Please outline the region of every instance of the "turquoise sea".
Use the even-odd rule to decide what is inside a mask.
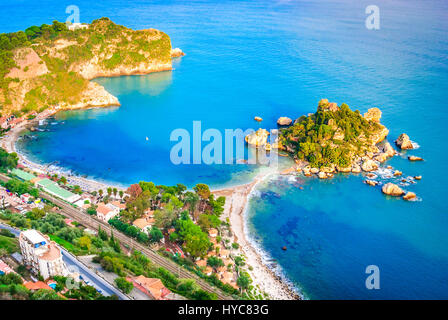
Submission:
[[[389,142],[405,131],[421,147],[386,162],[407,176],[422,175],[423,179],[416,184],[402,187],[419,195],[419,201],[407,202],[382,196],[380,189],[363,185],[361,175],[339,175],[327,182],[314,179],[274,177],[262,183],[251,198],[248,212],[249,228],[254,239],[281,267],[283,273],[309,299],[448,299],[448,211],[445,197],[448,191],[444,177],[447,155],[446,135],[448,90],[448,2],[441,0],[404,0],[350,1],[346,0],[298,1],[221,1],[78,1],[82,23],[106,15],[117,23],[136,29],[157,28],[170,35],[174,47],[179,47],[188,54],[174,61],[174,71],[148,75],[95,80],[119,98],[123,107],[64,112],[42,127],[48,131],[33,133],[35,140],[21,140],[18,146],[30,159],[44,163],[54,163],[72,172],[124,185],[142,180],[151,180],[160,184],[183,183],[190,186],[202,181],[216,187],[249,182],[258,170],[249,165],[172,165],[168,154],[174,143],[169,140],[170,132],[177,128],[192,129],[193,121],[202,121],[202,129],[258,128],[253,116],[263,117],[263,127],[274,128],[276,119],[281,116],[297,117],[314,111],[321,97],[364,111],[371,107],[379,107],[383,113],[382,122],[390,129]],[[18,31],[31,25],[66,19],[65,9],[72,1],[0,2],[1,32]],[[380,10],[380,30],[369,30],[365,28],[366,6],[376,4]],[[367,265],[377,265],[380,270],[380,290],[368,290],[365,286]],[[406,158],[407,154],[422,156],[426,161],[412,164]]]

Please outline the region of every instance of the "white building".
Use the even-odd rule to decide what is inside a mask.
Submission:
[[[110,203],[106,204],[102,203],[99,203],[97,209],[96,208],[98,218],[106,222],[118,215],[120,211],[120,208]]]
[[[36,274],[40,274],[45,280],[56,275],[66,276],[68,275],[68,271],[62,258],[62,254],[60,248],[46,236],[36,230],[27,230],[20,233],[19,242],[22,254],[24,264],[31,267],[32,271]]]
[[[75,23],[73,23],[68,25],[68,29],[71,31],[74,31],[80,29],[88,29],[89,27],[89,25],[87,24]]]

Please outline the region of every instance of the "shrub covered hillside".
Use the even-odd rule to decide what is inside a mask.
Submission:
[[[342,104],[339,108],[336,103],[329,103],[327,99],[324,99],[319,102],[317,111],[313,114],[306,116],[302,116],[296,120],[292,126],[281,130],[279,139],[284,149],[293,154],[295,159],[309,162],[311,166],[319,168],[324,167],[330,167],[333,165],[341,167],[348,167],[357,159],[371,152],[377,151],[376,144],[384,139],[388,135],[388,130],[378,121],[382,113],[376,108],[370,109],[363,117],[358,110],[352,111],[347,104]]]
[[[97,77],[147,73],[155,71],[167,70],[171,68],[171,47],[170,38],[163,32],[153,29],[135,31],[116,24],[107,18],[101,18],[92,22],[86,29],[69,30],[65,24],[55,21],[51,25],[33,26],[23,31],[5,34],[0,34],[0,103],[3,115],[11,113],[27,113],[33,111],[41,111],[49,106],[59,105],[66,108],[81,103],[78,107],[89,105],[89,99],[104,88],[87,80]],[[111,103],[104,99],[104,105]]]

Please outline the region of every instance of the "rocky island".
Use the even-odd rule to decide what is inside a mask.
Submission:
[[[372,108],[362,115],[358,110],[352,111],[348,105],[343,103],[339,107],[336,103],[323,99],[319,101],[317,111],[300,117],[293,122],[290,118],[280,117],[277,122],[279,129],[274,129],[278,135],[274,142],[268,143],[270,132],[261,128],[246,137],[246,142],[250,145],[257,148],[263,148],[269,151],[276,149],[286,151],[296,162],[296,167],[285,170],[282,174],[291,174],[295,172],[301,172],[307,177],[315,175],[320,179],[332,178],[336,172],[349,173],[358,173],[365,172],[368,179],[364,181],[367,185],[374,186],[381,185],[380,181],[374,180],[377,176],[372,172],[378,170],[383,162],[397,154],[397,152],[390,143],[385,140],[390,131],[380,122],[382,112],[377,108]],[[382,187],[382,192],[387,195],[398,196],[404,195],[403,199],[408,200],[415,199],[416,195],[411,192],[406,193],[396,185],[392,183],[388,183]],[[401,134],[396,141],[397,146],[403,150],[414,148],[412,142],[406,134]],[[402,183],[414,182],[422,177],[411,177],[407,180],[403,178]],[[422,157],[408,156],[409,161],[423,161]],[[396,170],[389,176],[397,177],[402,175],[402,171]]]
[[[54,21],[52,25],[33,26],[23,31],[0,35],[0,100],[1,112],[3,116],[11,114],[18,116],[35,112],[41,112],[49,107],[57,107],[58,110],[119,105],[118,99],[105,90],[101,85],[88,81],[94,78],[127,75],[144,74],[172,69],[171,58],[185,55],[179,48],[172,49],[169,35],[154,29],[134,30],[116,24],[106,17],[93,21],[88,27],[76,29],[68,28],[66,24]]]
[[[314,114],[298,118],[291,127],[280,129],[279,142],[279,147],[289,152],[298,163],[307,163],[312,168],[318,168],[321,172],[330,173],[338,171],[343,172],[358,172],[360,167],[363,171],[371,171],[376,170],[378,166],[374,160],[382,162],[395,153],[389,143],[380,144],[389,133],[388,129],[380,123],[381,111],[377,108],[370,109],[363,116],[357,111],[352,111],[346,103],[339,106],[335,103],[330,103],[326,98],[319,102],[317,110]]]

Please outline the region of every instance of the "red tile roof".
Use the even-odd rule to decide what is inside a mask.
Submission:
[[[28,289],[32,291],[41,289],[45,289],[52,290],[52,288],[45,283],[41,281],[33,282],[27,281],[29,282],[24,282],[24,286]]]

